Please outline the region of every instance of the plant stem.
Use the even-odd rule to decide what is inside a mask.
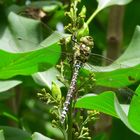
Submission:
[[[63,128],[59,127],[58,127],[62,133],[64,137],[64,140],[68,140],[66,132],[63,130],[66,130],[62,127]]]
[[[108,48],[107,49],[107,57],[113,59],[114,61],[117,57],[118,59],[118,57],[120,53],[120,49],[122,41],[123,35],[123,26],[124,10],[124,6],[113,6],[110,11],[109,16],[108,26],[107,37]]]
[[[7,104],[8,106],[12,111],[15,115],[18,115],[19,111],[19,108],[21,100],[22,93],[21,90],[22,92],[21,87],[20,85],[10,90],[11,93],[15,93],[15,96],[8,100]],[[9,123],[9,125],[17,127],[19,127],[19,121],[18,123],[12,120],[10,120]]]
[[[98,9],[96,9],[89,18],[86,23],[88,26],[90,23],[96,15],[100,10]]]

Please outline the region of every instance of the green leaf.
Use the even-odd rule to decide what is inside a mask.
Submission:
[[[110,115],[120,119],[128,128],[137,134],[140,135],[140,131],[139,127],[135,127],[135,126],[130,123],[132,123],[129,119],[129,114],[127,117],[128,111],[129,110],[124,110],[124,108],[120,105],[114,92],[108,91],[107,92],[103,92],[102,94],[95,96],[97,95],[87,95],[79,99],[78,100],[76,103],[76,107],[79,108],[83,108],[92,110],[96,110]],[[136,119],[137,125],[140,123],[140,121],[137,119]],[[136,117],[136,113],[134,117],[133,115],[133,119],[134,119],[138,117],[138,116]]]
[[[34,132],[33,136],[32,134],[32,140],[53,140],[49,138],[45,136],[44,136],[41,134],[37,132]]]
[[[13,13],[9,13],[8,20],[9,24],[5,27],[4,32],[1,32],[0,49],[0,59],[4,61],[0,61],[0,79],[4,79],[12,77],[16,75],[29,75],[39,71],[43,71],[48,69],[56,64],[60,56],[60,47],[57,43],[61,38],[65,37],[67,37],[62,34],[55,32],[50,36],[43,41],[43,42],[39,43],[43,38],[43,30],[44,30],[39,21],[37,21],[19,16]],[[24,41],[17,38],[21,38],[25,39]],[[27,41],[29,39],[32,41]],[[32,43],[35,42],[37,43]]]
[[[139,130],[140,133],[140,124],[139,126],[140,122],[140,116],[139,118],[140,114],[140,105],[139,107],[140,103],[140,85],[136,90],[135,94],[136,92],[136,94],[132,99],[129,110],[128,118],[130,123],[135,129]]]
[[[86,69],[85,71],[83,71],[85,75],[89,74],[89,72],[94,72],[96,76],[95,75],[96,81],[96,85],[98,85],[110,87],[123,87],[134,83],[140,79],[140,71],[139,73],[140,67],[140,46],[139,48],[140,40],[140,26],[137,26],[131,41],[128,47],[122,56],[119,58],[112,64],[108,66],[104,67],[92,66],[91,64],[91,68],[87,67],[85,67]],[[88,72],[87,72],[86,70],[88,70]]]
[[[4,126],[0,126],[0,129],[2,129],[4,133],[5,139],[8,140],[31,140],[31,138],[30,134],[25,131],[15,128]]]
[[[113,5],[125,5],[131,2],[133,0],[97,0],[98,4],[98,9],[97,7],[98,11],[100,11],[105,8]]]
[[[9,78],[14,76],[17,75],[29,75],[39,71],[42,71],[42,66],[40,70],[40,65],[41,67],[44,62],[46,64],[45,69],[46,69],[55,65],[59,58],[59,54],[57,53],[57,54],[53,56],[54,53],[53,53],[46,48],[43,48],[38,50],[25,53],[14,53],[6,52],[1,50],[0,53],[0,59],[2,59],[4,60],[0,62],[0,78],[3,79]],[[60,51],[60,49],[58,45],[56,44],[50,45],[51,49],[57,49],[57,52]]]
[[[113,92],[109,91],[107,92],[105,92],[101,94],[98,96],[97,96],[94,94],[89,94],[79,99],[78,100],[76,103],[76,107],[81,108],[92,109],[97,110],[99,111],[107,114],[118,118],[118,114],[117,116],[114,106],[114,96],[115,96]]]
[[[48,70],[43,72],[39,72],[32,75],[33,78],[36,83],[42,86],[46,87],[46,86],[50,89],[52,88],[52,84],[53,80],[58,86],[59,84],[59,87],[62,87],[64,85],[59,81],[58,80],[56,77],[60,74],[58,70],[57,69],[53,67],[54,68],[52,68]]]
[[[3,130],[0,130],[0,140],[5,140]]]
[[[87,21],[86,23],[89,24],[98,13],[105,8],[110,7],[108,6],[119,5],[125,5],[132,1],[133,0],[97,0],[98,4],[98,7],[97,8],[90,17]]]
[[[125,65],[131,67],[135,66],[139,64],[140,64],[139,60],[140,62],[139,50],[140,52],[139,44],[140,46],[140,26],[136,26],[136,28],[134,34],[128,47],[125,51],[123,55],[119,58],[118,58],[116,62],[121,64],[125,66]]]
[[[17,119],[19,118],[17,118],[13,115],[7,112],[6,113],[6,109],[2,114],[4,116],[16,122],[20,121]]]
[[[0,92],[3,92],[8,90],[22,83],[21,81],[17,80],[8,80],[4,81],[0,81]],[[0,96],[0,98],[1,98],[1,97]]]
[[[54,82],[52,82],[52,88],[51,92],[52,90],[52,95],[56,100],[60,101],[62,97],[61,91],[59,86]]]
[[[10,12],[6,20],[8,21],[3,25],[3,31],[2,29],[0,33],[1,37],[0,44],[0,49],[6,51],[15,53],[20,52],[24,52],[33,50],[37,48],[39,44],[39,42],[43,40],[43,36],[42,32],[43,28],[40,22],[35,20],[23,17],[16,14],[12,12]],[[22,41],[18,38],[24,39],[24,41]],[[2,24],[5,21],[1,21]],[[31,42],[35,42],[34,44]],[[29,40],[31,41],[26,41]]]
[[[46,123],[45,126],[47,132],[50,133],[55,137],[59,139],[64,139],[64,137],[62,131],[58,128],[52,126],[52,123]]]
[[[26,7],[38,8],[42,8],[45,12],[51,12],[62,6],[62,3],[58,1],[54,1],[48,0],[50,1],[39,1],[33,2]]]

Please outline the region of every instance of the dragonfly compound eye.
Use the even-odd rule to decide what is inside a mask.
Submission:
[[[86,45],[87,46],[92,46],[92,48],[94,44],[93,39],[91,36],[84,36],[86,37],[81,37],[80,40],[80,42]]]

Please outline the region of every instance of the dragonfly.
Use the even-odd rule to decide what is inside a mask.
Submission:
[[[102,59],[110,63],[114,61],[110,59],[94,53],[92,53],[92,51],[94,44],[92,37],[88,36],[84,36],[86,37],[82,37],[78,43],[77,41],[72,39],[72,41],[74,45],[72,47],[73,52],[72,53],[68,52],[62,52],[61,51],[62,55],[68,56],[66,55],[71,55],[73,58],[73,73],[69,88],[67,93],[66,100],[65,100],[60,119],[62,124],[64,123],[69,107],[71,101],[73,97],[74,92],[75,94],[77,80],[79,73],[80,69],[83,67],[85,67],[85,69],[93,69],[94,73],[96,71],[98,76],[98,73],[103,72],[104,72],[103,69],[98,68],[100,67],[93,67],[93,66],[89,64],[87,65],[88,60],[91,58],[93,59],[91,60],[100,60]],[[30,44],[27,45],[36,44],[36,42],[30,41],[19,36],[17,39],[22,42],[22,41],[26,41],[25,42]],[[127,67],[126,65],[122,65],[117,63],[114,63],[112,64],[118,67]],[[109,77],[107,78],[110,80],[107,80],[111,83],[116,82],[115,80]],[[135,82],[135,80],[130,74],[130,81]],[[51,33],[54,33],[51,28],[47,26],[47,27]],[[54,56],[57,51],[54,50],[53,49],[52,51],[51,48],[48,50],[54,52]],[[118,81],[121,85],[121,82],[118,78]],[[130,89],[129,93],[131,91]],[[125,89],[124,91],[126,91]],[[90,68],[87,68],[88,67]]]
[[[94,43],[93,44],[93,40],[92,37],[88,36],[87,36],[80,38],[80,44],[75,43],[75,45],[73,47],[74,53],[73,64],[73,68],[74,68],[72,77],[69,89],[67,93],[66,100],[64,104],[64,105],[61,115],[61,123],[63,124],[65,120],[66,115],[68,111],[68,108],[70,104],[71,100],[76,89],[76,84],[79,71],[82,66],[86,61],[87,63],[88,58]]]

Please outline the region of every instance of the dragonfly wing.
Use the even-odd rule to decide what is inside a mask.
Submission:
[[[128,78],[128,69],[124,69],[127,71],[122,72],[121,69],[117,71],[108,71],[108,72],[104,70],[102,72],[102,68],[98,67],[98,68],[93,66],[93,65],[88,64],[84,64],[86,65],[82,71],[81,74],[82,72],[81,76],[88,77],[90,73],[94,72],[95,77],[93,78],[97,79],[93,82],[91,82],[91,79],[89,76],[89,82],[85,82],[88,83],[90,82],[90,83],[92,87],[92,91],[91,92],[97,93],[101,93],[101,92],[110,90],[115,92],[117,95],[119,99],[122,103],[129,103],[130,100],[135,93],[133,90],[126,86],[136,83],[135,82],[137,81],[130,81]]]

